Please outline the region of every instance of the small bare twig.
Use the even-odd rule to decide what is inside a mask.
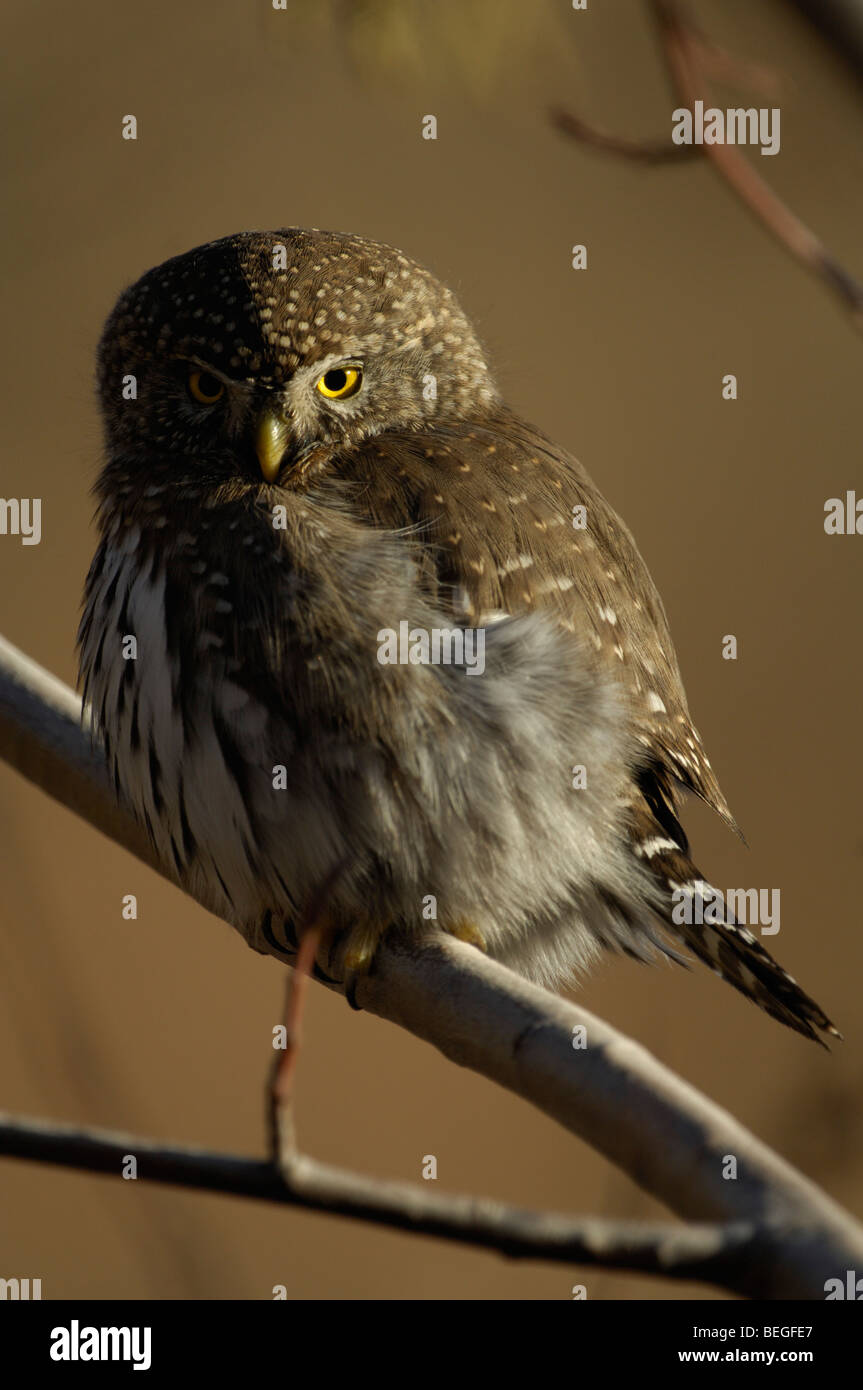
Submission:
[[[615,135],[591,125],[570,111],[554,106],[550,111],[552,123],[564,133],[570,135],[581,143],[625,158],[631,161],[652,164],[676,163],[700,157],[701,150],[693,145],[674,145],[667,137],[651,141],[637,141]]]
[[[863,327],[863,287],[840,265],[820,240],[774,192],[734,145],[705,143],[699,148],[740,199],[796,260],[821,279],[837,294],[858,329]],[[706,105],[711,104],[700,56],[700,43],[689,27],[676,0],[650,0],[662,41],[670,76],[681,102],[692,110],[696,99],[703,99]]]
[[[137,1136],[74,1127],[0,1114],[0,1154],[119,1177],[131,1156],[136,1160],[136,1179],[285,1204],[496,1251],[512,1258],[533,1258],[578,1265],[635,1270],[676,1279],[713,1281],[743,1293],[752,1291],[745,1272],[760,1235],[750,1223],[669,1225],[618,1221],[527,1211],[485,1198],[443,1194],[411,1184],[369,1178],[295,1154],[285,1166],[186,1147],[161,1145]]]
[[[863,330],[863,287],[828,250],[825,245],[768,185],[736,146],[723,143],[675,145],[668,140],[636,141],[611,135],[596,128],[572,113],[555,107],[549,113],[555,126],[586,145],[638,162],[655,165],[700,156],[706,158],[747,209],[798,262],[830,288],[850,314],[855,328]],[[708,73],[719,71],[739,77],[748,70],[741,65],[735,74],[731,57],[713,46],[684,15],[677,0],[649,0],[673,87],[681,105],[693,111],[696,100],[702,100],[707,108],[713,103],[708,88]],[[762,89],[767,78],[763,69],[757,68],[749,74]]]
[[[294,1088],[302,1035],[302,1023],[309,982],[323,932],[323,923],[319,917],[305,925],[300,935],[299,947],[292,973],[286,987],[284,1022],[286,1033],[286,1046],[281,1053],[277,1052],[272,1074],[269,1099],[270,1109],[271,1155],[273,1162],[287,1164],[294,1160],[298,1152],[294,1108]]]

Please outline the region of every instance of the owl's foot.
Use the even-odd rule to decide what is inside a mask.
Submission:
[[[370,972],[382,937],[388,924],[366,917],[351,929],[343,960],[344,990],[347,1001],[352,1008],[359,1011],[360,1007],[356,1000],[356,990],[360,980]],[[487,944],[481,930],[467,918],[459,918],[444,926],[443,930],[457,939],[463,941],[488,954]]]
[[[488,948],[484,936],[478,927],[468,919],[460,918],[449,924],[443,925],[443,930],[456,939],[474,946],[482,952],[488,955]]]
[[[370,972],[386,924],[369,918],[364,918],[353,927],[350,931],[343,961],[344,983],[345,996],[351,1008],[360,1012],[360,1007],[356,1000],[356,990],[360,980]]]

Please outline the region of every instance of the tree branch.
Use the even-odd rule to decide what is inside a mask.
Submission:
[[[583,144],[589,145],[604,152],[618,155],[631,161],[654,165],[685,162],[701,156],[701,149],[694,145],[675,145],[667,137],[654,140],[634,140],[601,130],[564,108],[552,107],[549,113],[553,124],[564,133],[573,137]]]
[[[290,1183],[309,1182],[319,1206],[357,1216],[393,1212],[394,1190],[405,1211],[426,1213],[411,1229],[433,1230],[421,1221],[440,1221],[433,1233],[455,1239],[455,1224],[478,1234],[474,1242],[502,1249],[525,1238],[525,1220],[547,1244],[543,1257],[556,1242],[583,1241],[581,1252],[597,1262],[604,1243],[620,1267],[647,1268],[629,1260],[652,1259],[655,1272],[670,1247],[676,1272],[687,1259],[713,1262],[702,1276],[732,1290],[776,1298],[823,1297],[825,1282],[863,1264],[863,1231],[853,1218],[719,1108],[656,1061],[646,1051],[586,1011],[531,984],[464,944],[438,933],[423,940],[384,941],[373,972],[357,986],[358,1003],[430,1042],[454,1062],[468,1066],[522,1096],[592,1145],[681,1217],[711,1226],[712,1253],[697,1242],[707,1237],[704,1229],[675,1247],[669,1232],[521,1213],[502,1233],[505,1209],[464,1198],[446,1199],[444,1207],[427,1206],[423,1189],[389,1188],[297,1158],[285,1167]],[[142,845],[140,831],[116,806],[99,753],[80,724],[80,706],[73,693],[0,638],[0,756],[99,829],[174,880]],[[61,1132],[53,1146],[43,1129],[39,1140],[19,1124],[3,1128],[5,1151],[79,1166],[83,1151],[104,1171],[108,1161],[95,1162],[101,1139]],[[210,1156],[215,1168],[195,1159],[211,1187],[235,1191],[244,1161]],[[290,1200],[273,1165],[251,1165],[243,1180],[270,1186],[277,1200]],[[157,1170],[152,1154],[172,1155],[173,1175],[159,1181],[182,1181],[182,1151],[149,1149],[148,1162]],[[584,1028],[588,1046],[574,1047],[574,1030]],[[727,1181],[728,1157],[736,1159],[737,1178]],[[477,1212],[492,1213],[483,1237]]]
[[[706,143],[699,148],[740,200],[800,264],[817,276],[837,295],[858,329],[863,328],[863,287],[840,264],[815,234],[773,191],[734,145]],[[701,42],[684,18],[678,0],[650,0],[662,42],[668,69],[679,100],[691,109],[698,98],[711,103],[701,59]]]
[[[441,1194],[412,1184],[368,1178],[298,1154],[281,1171],[272,1163],[196,1149],[163,1145],[135,1136],[21,1118],[0,1113],[0,1154],[119,1177],[131,1156],[136,1160],[136,1179],[290,1205],[491,1250],[515,1258],[541,1259],[561,1263],[633,1270],[684,1280],[720,1281],[735,1288],[757,1241],[752,1224],[678,1226],[584,1218],[522,1210],[490,1199]]]
[[[674,145],[670,140],[640,141],[618,137],[599,130],[571,112],[555,107],[549,112],[553,125],[582,143],[645,164],[675,163],[703,155],[739,200],[798,263],[822,281],[833,292],[850,315],[855,328],[863,330],[863,287],[787,204],[782,201],[736,146],[724,143]],[[692,110],[696,100],[702,100],[706,108],[712,105],[708,84],[708,73],[721,61],[726,70],[732,66],[731,57],[715,49],[684,15],[678,0],[648,0],[660,37],[661,46],[676,97],[684,107]],[[766,74],[756,68],[752,77],[763,87]],[[740,65],[740,72],[749,72],[749,65]]]

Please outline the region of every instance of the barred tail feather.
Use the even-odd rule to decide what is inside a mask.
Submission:
[[[657,768],[644,769],[639,782],[643,800],[632,808],[630,830],[634,854],[648,870],[659,892],[653,906],[668,933],[685,943],[701,961],[768,1014],[799,1033],[825,1046],[820,1032],[842,1037],[823,1010],[771,956],[747,927],[737,921],[721,893],[709,886],[690,858],[687,837],[673,809],[673,793]],[[674,895],[682,892],[691,898],[691,910],[678,922]]]
[[[838,1038],[842,1036],[821,1008],[773,958],[747,927],[738,921],[728,907],[722,894],[706,883],[689,858],[678,849],[669,846],[658,851],[650,860],[651,870],[663,889],[668,905],[664,918],[666,927],[683,940],[696,956],[736,989],[774,1018],[803,1035],[825,1045],[819,1033],[826,1032]],[[684,921],[675,920],[673,894],[684,892],[691,901],[692,912],[686,912]]]

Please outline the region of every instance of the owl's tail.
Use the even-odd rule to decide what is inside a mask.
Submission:
[[[638,831],[634,836],[632,848],[659,888],[658,913],[667,931],[685,943],[707,966],[772,1017],[825,1047],[820,1031],[841,1039],[841,1035],[822,1009],[772,957],[747,927],[738,921],[722,894],[705,881],[690,857],[685,833],[663,799],[661,806],[661,823],[655,813],[660,807],[651,807],[652,814],[639,817]]]

